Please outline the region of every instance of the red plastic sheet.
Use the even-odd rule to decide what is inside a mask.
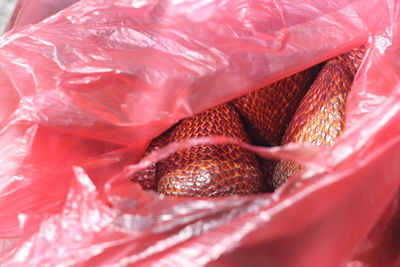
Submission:
[[[395,1],[362,0],[356,1],[249,1],[241,0],[197,1],[157,0],[129,1],[83,0],[38,24],[22,27],[7,33],[0,38],[0,78],[1,88],[0,127],[0,238],[22,238],[4,255],[3,263],[8,266],[45,265],[88,266],[92,265],[179,266],[252,266],[262,264],[280,266],[367,266],[383,259],[389,264],[399,262],[392,236],[397,225],[398,205],[393,200],[400,182],[400,165],[396,162],[400,152],[400,92],[397,59],[399,55],[399,3]],[[302,145],[271,148],[247,147],[261,155],[295,160],[306,165],[307,169],[273,194],[215,199],[175,199],[144,191],[129,180],[133,173],[183,147],[200,142],[224,142],[229,140],[219,137],[172,145],[136,164],[151,139],[179,120],[226,101],[358,46],[367,42],[368,50],[349,97],[345,132],[333,147],[323,149]]]
[[[52,0],[18,0],[15,9],[11,18],[6,28],[6,32],[7,31],[14,28],[18,28],[25,25],[39,22],[44,19],[50,16],[74,3],[79,0],[62,0],[58,1]]]

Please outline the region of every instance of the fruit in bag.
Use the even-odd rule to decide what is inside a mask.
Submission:
[[[365,244],[373,244],[370,233],[398,190],[399,105],[398,74],[398,4],[394,1],[365,0],[307,1],[180,1],[82,0],[42,22],[9,31],[0,38],[0,75],[5,106],[1,106],[0,157],[0,237],[19,238],[18,244],[4,254],[2,264],[6,266],[99,266],[103,265],[136,266],[247,266],[265,264],[277,266],[338,266],[353,262],[369,264]],[[174,198],[144,190],[131,180],[134,174],[192,145],[218,145],[239,142],[223,137],[209,137],[170,144],[140,160],[150,142],[175,124],[360,46],[367,42],[366,55],[347,99],[345,129],[333,146],[321,148],[303,144],[292,144],[273,148],[239,144],[260,157],[289,160],[305,166],[304,172],[295,175],[273,194],[212,198]]]
[[[311,87],[302,100],[299,106],[287,128],[283,140],[283,144],[294,143],[309,143],[317,145],[332,145],[343,130],[345,117],[345,107],[348,94],[352,86],[354,77],[362,60],[364,52],[364,48],[358,48],[328,61],[321,70]],[[296,173],[302,170],[301,165],[288,161],[280,161],[277,166],[274,172],[273,179],[274,187],[277,188],[291,176]]]

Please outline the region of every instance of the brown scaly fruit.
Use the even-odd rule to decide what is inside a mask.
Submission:
[[[139,183],[144,190],[148,190],[157,191],[157,184],[155,175],[156,171],[156,163],[152,163],[149,167],[145,169],[134,174],[131,180],[131,181]],[[163,135],[168,135],[169,133],[175,126],[169,128],[158,137],[153,139],[147,148],[143,156],[143,157],[147,156],[152,152],[158,150],[167,144],[163,138],[160,137]]]
[[[295,143],[310,143],[316,145],[332,145],[343,129],[344,123],[345,106],[347,95],[351,87],[355,75],[364,55],[364,48],[358,48],[330,60],[325,64],[307,93],[301,101],[299,106],[287,128],[283,138],[282,144]],[[292,175],[302,170],[302,166],[290,161],[281,160],[274,171],[273,182],[275,189],[283,183]]]
[[[242,117],[245,125],[254,144],[263,145],[275,146],[280,144],[286,127],[297,108],[302,98],[307,91],[318,70],[318,67],[313,67],[280,80],[263,88],[257,90],[238,98],[234,99],[231,103],[236,109]]]
[[[207,197],[237,195],[248,195],[261,192],[263,182],[260,168],[254,154],[236,145],[229,144],[225,145],[205,145],[197,146],[175,153],[168,158],[156,164],[155,174],[158,185],[158,192],[168,195],[179,196],[190,196]],[[223,104],[198,114],[182,121],[152,141],[162,146],[175,141],[183,141],[187,139],[219,135],[234,137],[248,143],[248,137],[237,113],[231,105]]]
[[[253,144],[265,146],[274,146],[280,144],[286,127],[298,106],[302,98],[305,94],[319,70],[319,66],[315,66],[300,72],[296,73],[260,89],[233,100],[231,103],[240,114],[247,131]],[[267,186],[266,191],[273,193],[272,178],[277,161],[273,160],[269,160],[257,157],[261,167]]]

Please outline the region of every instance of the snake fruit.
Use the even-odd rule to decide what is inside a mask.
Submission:
[[[358,48],[330,60],[323,66],[316,79],[302,100],[298,108],[289,124],[283,137],[282,144],[295,143],[310,143],[316,145],[332,145],[343,130],[344,126],[345,105],[347,96],[358,68],[362,60],[364,53],[364,48]],[[293,162],[282,160],[278,164],[274,172],[273,179],[273,184],[276,189],[292,175],[302,170],[302,166]]]
[[[242,117],[251,138],[254,144],[276,146],[280,144],[286,127],[297,108],[302,98],[307,91],[315,75],[317,68],[314,67],[292,75],[265,87],[252,92],[236,99],[231,102]]]
[[[249,195],[261,192],[263,184],[261,170],[254,154],[237,145],[231,144],[224,145],[200,145],[175,153],[165,160],[158,162],[155,167],[155,175],[158,186],[157,191],[166,195],[181,196],[193,196],[206,197],[236,195]],[[172,142],[182,141],[192,138],[220,135],[234,137],[245,142],[249,140],[238,114],[233,107],[227,104],[223,104],[183,120],[156,138],[150,147],[165,145]]]

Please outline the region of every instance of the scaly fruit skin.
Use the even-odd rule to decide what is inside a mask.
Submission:
[[[266,87],[257,90],[234,100],[231,103],[236,109],[242,117],[247,130],[254,144],[261,145],[270,145],[274,146],[280,144],[286,127],[297,108],[302,98],[307,91],[317,71],[318,67],[313,67],[280,80]]]
[[[225,145],[205,145],[197,146],[175,153],[168,158],[156,164],[156,179],[158,182],[158,192],[168,195],[179,196],[192,196],[207,197],[237,195],[248,195],[261,192],[262,186],[262,176],[260,168],[254,154],[236,145],[230,144]],[[192,138],[220,135],[238,138],[243,141],[248,142],[248,137],[237,113],[230,105],[224,104],[208,110],[182,121],[158,137],[154,142],[165,145],[171,142],[178,141],[182,141]]]
[[[274,192],[274,187],[272,183],[272,177],[278,161],[274,160],[266,159],[256,156],[260,165],[262,171],[264,184],[265,184],[265,187],[262,192]]]
[[[134,174],[131,180],[131,181],[139,183],[144,190],[151,190],[156,191],[157,189],[157,185],[155,177],[156,165],[156,163],[152,163],[149,167],[145,169]],[[166,145],[161,138],[156,138],[151,141],[151,142],[145,152],[143,156],[143,157],[147,156],[152,152],[157,150]],[[172,127],[167,130],[167,132],[171,130],[173,128]]]
[[[136,182],[139,183],[144,190],[151,190],[155,191],[157,190],[157,186],[155,178],[155,172],[156,164],[152,163],[149,167],[145,169],[134,174],[131,180],[132,182]],[[158,149],[158,147],[151,147],[149,146],[144,155],[145,156],[146,156],[151,152]]]
[[[316,145],[332,145],[343,129],[346,99],[355,75],[364,55],[364,48],[359,48],[337,57],[330,60],[325,64],[307,93],[302,100],[299,106],[287,128],[281,144],[296,143],[310,143]],[[273,175],[273,183],[275,188],[279,187],[290,176],[302,170],[303,167],[293,162],[281,160],[278,164]]]

